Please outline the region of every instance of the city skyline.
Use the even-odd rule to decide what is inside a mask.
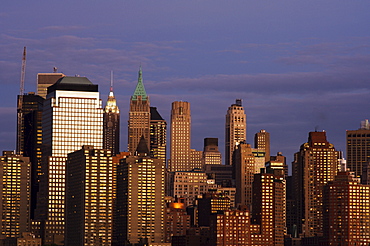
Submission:
[[[129,98],[133,93],[137,79],[137,69],[142,63],[145,88],[151,99],[151,106],[157,107],[164,119],[169,123],[171,102],[181,100],[190,102],[192,106],[192,147],[201,151],[204,137],[219,137],[220,153],[224,153],[224,127],[227,108],[237,98],[241,98],[247,115],[247,142],[252,144],[254,134],[263,128],[271,134],[271,154],[281,151],[290,165],[293,155],[306,140],[307,131],[326,130],[329,140],[340,150],[345,151],[345,130],[357,130],[360,126],[360,121],[370,117],[366,102],[369,97],[370,34],[367,27],[369,3],[347,3],[340,1],[297,3],[290,1],[260,3],[236,2],[232,5],[217,1],[200,3],[195,1],[184,3],[175,3],[160,1],[155,4],[141,1],[123,4],[115,1],[110,4],[96,3],[87,6],[71,5],[70,1],[59,3],[47,3],[43,1],[35,4],[23,3],[5,3],[0,13],[0,26],[3,31],[0,37],[0,79],[2,104],[0,108],[0,147],[4,150],[15,149],[16,133],[16,96],[19,92],[20,71],[23,46],[27,46],[27,60],[25,92],[36,91],[36,73],[52,72],[55,65],[59,71],[69,76],[77,74],[88,77],[94,84],[98,84],[104,104],[109,92],[110,70],[115,72],[114,91],[121,114],[121,151],[126,150]],[[68,11],[71,18],[67,20],[54,13]],[[85,10],[83,15],[78,11]]]

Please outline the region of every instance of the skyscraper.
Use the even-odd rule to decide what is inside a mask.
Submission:
[[[165,165],[163,160],[150,157],[150,152],[147,146],[146,139],[142,137],[134,154],[122,159],[117,168],[117,183],[116,206],[115,233],[114,237],[115,241],[112,245],[121,245],[128,242],[133,243],[164,243],[164,194],[165,188],[164,177]]]
[[[346,130],[347,150],[347,165],[350,171],[354,172],[356,178],[361,178],[363,170],[368,164],[370,160],[370,127],[369,122],[370,121],[366,120],[361,123],[361,127],[357,130]]]
[[[110,150],[94,149],[93,146],[83,146],[82,149],[69,154],[66,164],[66,224],[65,245],[72,246],[82,246],[95,245],[110,246],[112,238],[112,212],[113,184],[112,180],[113,172],[112,159]]]
[[[235,149],[236,145],[242,141],[246,141],[246,115],[242,106],[242,99],[236,99],[236,103],[231,105],[228,109],[226,116],[225,133],[225,165],[232,165],[232,156]]]
[[[249,208],[252,203],[252,185],[254,177],[255,172],[255,157],[253,153],[252,154],[252,149],[250,145],[242,142],[236,146],[238,148],[234,151],[233,160],[233,173],[237,192],[236,193],[236,205],[244,205]]]
[[[326,245],[339,245],[343,246],[358,245],[370,245],[370,216],[369,212],[370,200],[370,186],[359,184],[357,179],[353,177],[353,173],[343,171],[338,173],[334,180],[329,182],[325,185],[323,195],[324,217],[324,237]]]
[[[9,237],[20,237],[23,232],[30,232],[30,191],[31,165],[28,157],[24,157],[20,155],[16,155],[11,151],[3,151],[3,156],[0,156],[0,205],[0,240]]]
[[[49,87],[47,97],[44,103],[43,120],[43,154],[42,169],[44,174],[40,182],[40,189],[38,199],[38,204],[36,210],[36,218],[45,221],[45,228],[44,243],[54,243],[58,245],[62,245],[64,240],[65,196],[65,162],[67,158],[67,154],[80,149],[84,145],[91,145],[98,149],[103,148],[103,115],[102,102],[99,97],[98,86],[93,84],[85,77],[71,77],[65,76],[60,79],[53,85]]]
[[[179,171],[187,171],[191,170],[190,163],[190,139],[191,125],[190,102],[176,101],[172,103],[171,118],[171,140],[169,170],[170,172]]]
[[[296,200],[297,216],[297,222],[296,222],[298,233],[303,233],[303,237],[323,236],[323,187],[330,181],[332,181],[337,173],[339,165],[338,156],[339,158],[339,152],[335,150],[334,145],[328,142],[326,136],[326,132],[310,132],[309,135],[308,142],[301,145],[299,152],[295,153],[292,167],[293,196]]]
[[[167,130],[167,125],[166,121],[162,118],[158,111],[156,107],[150,107],[150,118],[151,116],[150,125],[150,152],[152,157],[160,159],[164,161],[164,164],[166,161],[166,149],[167,142],[166,138]]]
[[[103,121],[104,123],[103,132],[103,148],[111,150],[112,155],[119,154],[120,150],[120,112],[118,107],[116,101],[113,91],[113,86],[111,85],[110,91],[106,105],[104,109]]]
[[[52,73],[38,73],[37,76],[37,95],[38,95],[43,98],[46,98],[47,94],[47,88],[55,83],[61,78],[65,76],[63,73],[57,73],[55,67],[54,71],[56,72]]]
[[[222,164],[222,158],[218,148],[218,138],[205,138],[204,140],[204,144],[203,155],[204,165],[218,165]]]
[[[255,134],[254,145],[255,143],[255,148],[260,150],[264,150],[265,154],[265,163],[269,161],[270,159],[270,133],[269,133],[262,129],[257,133]]]
[[[34,210],[36,207],[36,202],[37,194],[39,187],[39,176],[43,173],[41,172],[42,142],[42,110],[43,106],[44,98],[34,94],[34,92],[30,92],[27,94],[22,95],[22,100],[20,100],[20,94],[18,97],[18,103],[22,103],[22,105],[18,105],[18,113],[20,113],[18,120],[20,121],[17,125],[17,154],[19,154],[30,158],[31,164],[31,218],[35,217],[34,216]]]
[[[142,136],[146,139],[149,150],[150,148],[150,105],[149,96],[147,96],[144,86],[142,76],[142,70],[140,66],[138,77],[138,81],[134,93],[131,97],[130,102],[130,107],[128,125],[128,152],[133,153],[137,148],[140,140]]]

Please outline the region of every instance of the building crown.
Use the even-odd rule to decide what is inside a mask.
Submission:
[[[136,88],[132,97],[131,96],[131,100],[135,101],[138,100],[138,96],[139,98],[140,96],[142,101],[146,101],[148,98],[148,97],[146,93],[142,79],[142,70],[141,65],[138,74],[138,82],[136,86]]]

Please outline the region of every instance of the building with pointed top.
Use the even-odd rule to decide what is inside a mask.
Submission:
[[[111,150],[112,155],[120,154],[120,112],[118,107],[116,101],[113,91],[113,86],[111,85],[110,91],[106,105],[104,109],[103,120],[103,148],[106,149]]]
[[[166,162],[166,146],[167,142],[166,138],[167,130],[167,124],[166,122],[159,113],[156,107],[150,107],[150,118],[151,116],[150,125],[150,153],[152,157],[156,158],[161,159],[165,162]]]
[[[124,243],[164,243],[164,200],[165,184],[164,180],[165,164],[163,160],[150,157],[150,151],[147,145],[145,138],[142,136],[136,150],[128,157],[121,159],[120,163],[117,167],[117,181],[116,206],[115,204],[116,213],[114,223],[114,232],[112,245],[127,245]]]
[[[146,140],[148,148],[150,150],[150,105],[149,96],[147,96],[144,86],[142,76],[142,70],[140,66],[138,77],[138,81],[134,93],[131,97],[130,101],[130,105],[128,125],[128,152],[133,153],[137,148],[141,137],[143,136]]]
[[[229,107],[226,115],[225,134],[225,165],[232,165],[232,159],[233,153],[236,148],[237,144],[243,141],[246,141],[246,115],[244,109],[242,105],[242,99],[236,99],[236,102]]]

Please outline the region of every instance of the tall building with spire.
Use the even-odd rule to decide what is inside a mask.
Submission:
[[[308,142],[301,145],[299,152],[295,153],[292,165],[293,196],[296,200],[297,218],[296,222],[298,233],[302,233],[303,237],[323,236],[323,188],[328,182],[333,180],[339,168],[339,152],[335,150],[334,145],[328,142],[326,136],[326,132],[310,132],[309,135]]]
[[[143,136],[145,139],[149,150],[150,148],[150,105],[149,96],[147,96],[144,86],[142,76],[142,69],[140,66],[138,77],[138,81],[134,93],[131,97],[130,102],[130,107],[128,125],[128,152],[133,153],[137,148],[141,137]]]
[[[103,145],[103,113],[102,102],[99,95],[98,87],[85,77],[70,77],[66,76],[61,78],[53,85],[48,88],[48,93],[44,103],[42,123],[43,127],[43,151],[42,170],[44,174],[40,180],[40,189],[38,195],[38,202],[35,214],[36,219],[43,221],[44,227],[44,244],[51,244],[64,245],[65,219],[65,170],[67,154],[80,149],[84,145],[90,145],[98,149],[102,149]]]
[[[229,107],[226,115],[225,134],[225,165],[232,165],[232,156],[237,144],[242,141],[246,141],[246,115],[244,109],[242,105],[242,99],[236,99],[236,102]]]
[[[191,124],[190,103],[182,101],[176,101],[172,103],[171,118],[171,139],[169,171],[173,172],[178,171],[188,171],[192,169],[190,163],[190,140]]]
[[[111,75],[111,84],[110,91],[106,105],[104,109],[103,122],[104,125],[103,130],[103,148],[110,150],[113,156],[120,153],[120,112],[118,107],[116,101],[113,91],[113,72]]]

